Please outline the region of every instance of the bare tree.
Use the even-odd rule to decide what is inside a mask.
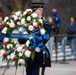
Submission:
[[[15,11],[24,9],[28,7],[28,3],[32,1],[30,0],[1,0],[2,4],[1,2],[2,6],[1,8],[4,16],[10,15],[12,11]]]
[[[28,8],[28,3],[33,2],[37,2],[35,1],[40,2],[44,2],[45,3],[43,15],[44,16],[47,18],[51,13],[51,9],[53,8],[57,8],[58,14],[61,16],[63,24],[61,28],[61,32],[62,30],[64,31],[59,33],[65,33],[65,30],[66,26],[68,21],[69,23],[69,20],[70,16],[74,16],[76,20],[76,0],[0,0],[0,13],[2,10],[4,17],[10,15],[12,11],[16,11],[21,9],[22,10]]]

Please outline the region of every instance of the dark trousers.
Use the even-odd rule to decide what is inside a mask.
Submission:
[[[45,67],[38,67],[34,68],[26,68],[26,75],[44,75],[45,69]]]

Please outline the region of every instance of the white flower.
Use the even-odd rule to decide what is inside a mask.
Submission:
[[[21,20],[21,24],[25,25],[23,24],[27,23],[25,22],[25,18],[22,18]]]
[[[31,19],[31,17],[29,15],[27,18],[27,21],[30,21]]]
[[[3,35],[4,34],[8,33],[6,31],[2,31]]]
[[[14,20],[10,20],[11,24],[13,21]]]
[[[4,22],[8,22],[7,21],[9,18],[10,17],[5,17],[4,20]]]
[[[36,47],[35,50],[36,52],[40,52],[40,48],[38,47]]]
[[[8,61],[10,58],[9,54],[7,57]]]
[[[5,47],[7,46],[3,45],[3,49],[5,49]]]
[[[28,27],[29,31],[33,31],[34,29],[35,28],[31,25],[29,26]]]
[[[7,38],[4,38],[3,42],[8,42],[9,40],[9,38],[5,37]]]
[[[30,9],[26,9],[26,12],[30,12],[28,11],[32,12],[32,10]]]
[[[9,25],[10,23],[9,22],[5,23]]]
[[[31,51],[27,50],[25,52],[25,56],[29,58],[30,58],[31,54]]]
[[[36,22],[36,19],[33,19],[33,22]]]
[[[13,18],[17,15],[12,15],[12,19]]]
[[[7,47],[7,49],[13,48],[13,45],[12,44],[8,44]]]
[[[22,57],[23,53],[19,53],[19,57]]]
[[[18,52],[21,52],[23,47],[21,46],[20,45],[17,49]]]
[[[24,50],[23,48],[22,53],[24,53],[25,49]]]
[[[39,22],[43,23],[43,20],[41,19],[39,19]]]
[[[4,21],[2,21],[2,24],[4,24]]]
[[[15,15],[14,20],[17,20],[19,18],[16,16]]]
[[[3,31],[7,31],[7,27],[5,27],[4,26]]]
[[[25,64],[25,60],[23,59],[19,59],[18,64],[23,64],[24,65]]]
[[[21,22],[17,22],[17,25],[21,25]]]
[[[14,52],[14,56],[16,54],[16,50],[14,50],[13,54]]]
[[[26,15],[28,13],[25,11],[24,10],[23,15]]]
[[[19,11],[15,13],[17,15],[15,16],[20,16],[21,12],[22,11]]]
[[[37,22],[33,22],[33,26],[37,26],[38,25]]]
[[[41,29],[40,31],[42,35],[45,34],[45,29]]]
[[[0,52],[2,56],[5,52],[6,51],[2,49]]]
[[[4,27],[2,31],[2,33],[6,34],[7,32],[7,27]]]
[[[36,12],[35,14],[34,12],[31,16],[34,18],[38,17],[37,16]]]
[[[29,47],[30,41],[28,39],[26,42],[26,46]]]
[[[13,53],[15,54],[17,51],[17,49],[15,49]]]
[[[18,18],[19,17],[15,15],[11,16],[15,19],[13,20],[17,20]]]
[[[20,14],[20,18],[21,17],[24,15]]]
[[[10,28],[14,28],[15,26],[15,25],[12,21],[9,25]]]
[[[15,56],[15,54],[13,53],[11,53],[10,57],[13,61],[13,59]]]
[[[23,19],[21,18],[23,17],[19,16],[19,20]]]

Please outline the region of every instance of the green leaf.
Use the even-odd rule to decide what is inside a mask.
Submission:
[[[31,54],[31,58],[33,61],[35,56],[35,52],[34,50]]]

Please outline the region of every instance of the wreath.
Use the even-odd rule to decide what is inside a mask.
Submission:
[[[41,18],[40,19],[36,13],[35,13],[30,9],[25,9],[27,10],[23,11],[20,10],[16,12],[12,12],[12,13],[9,17],[5,17],[3,23],[1,27],[0,36],[0,52],[3,58],[3,61],[4,59],[7,63],[8,61],[10,62],[14,62],[14,63],[16,67],[16,68],[20,65],[26,65],[27,59],[28,61],[30,57],[33,61],[34,60],[35,54],[35,52],[39,52],[43,50],[45,50],[44,41],[44,40],[48,40],[49,39],[49,35],[47,34],[46,33],[46,32],[43,26],[43,20]],[[15,41],[12,40],[12,37],[8,37],[11,35],[9,34],[13,34],[13,30],[16,29],[20,29],[18,28],[23,28],[24,30],[23,29],[23,34],[19,33],[20,36],[16,37],[19,38],[21,37],[21,38],[26,39],[27,37],[27,40],[25,44],[23,45],[21,45],[17,46],[15,42]],[[26,38],[25,38],[22,36],[26,36]]]

